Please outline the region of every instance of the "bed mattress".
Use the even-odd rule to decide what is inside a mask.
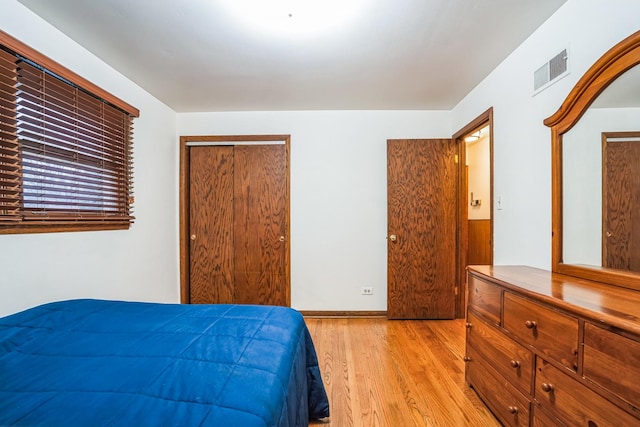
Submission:
[[[92,426],[96,425],[159,426],[307,426],[309,418],[323,418],[329,416],[329,407],[311,338],[301,315],[293,309],[269,306],[164,304],[94,300],[70,300],[43,305],[0,319],[0,425]]]

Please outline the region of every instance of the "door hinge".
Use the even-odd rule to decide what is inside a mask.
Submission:
[[[455,164],[458,164],[459,160],[458,155],[457,153],[454,157],[454,160]]]
[[[455,286],[457,287],[454,287],[454,295],[456,295],[457,296],[459,292],[459,287]]]

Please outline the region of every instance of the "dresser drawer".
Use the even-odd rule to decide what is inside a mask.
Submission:
[[[528,398],[518,391],[485,361],[481,355],[472,347],[467,347],[467,355],[468,359],[466,371],[467,380],[472,386],[498,419],[505,425],[510,426],[524,427],[529,425],[530,402]]]
[[[556,418],[550,416],[546,414],[534,403],[532,423],[532,427],[566,427],[566,425]]]
[[[515,335],[523,342],[536,348],[547,356],[556,360],[573,371],[577,371],[578,351],[578,320],[572,317],[547,308],[538,304],[505,291],[504,300],[504,328]]]
[[[468,303],[471,308],[484,317],[490,322],[497,325],[500,324],[501,310],[502,288],[469,274],[468,279],[469,298]]]
[[[582,384],[540,358],[537,359],[534,399],[551,413],[557,414],[558,418],[570,425],[596,427],[610,426],[615,427],[640,426],[640,420],[627,413],[591,390]]]
[[[640,342],[622,336],[611,332],[589,323],[585,323],[584,342],[584,377],[609,390],[637,408],[640,408]]]
[[[532,353],[525,348],[509,338],[500,330],[486,323],[469,311],[467,321],[468,325],[467,332],[467,343],[472,346],[502,374],[506,379],[517,387],[521,391],[526,394],[530,394],[532,382],[533,360]]]

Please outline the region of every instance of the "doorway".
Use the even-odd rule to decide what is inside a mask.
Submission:
[[[490,108],[454,134],[453,138],[456,142],[460,156],[459,198],[458,227],[459,234],[458,255],[458,281],[461,290],[456,301],[456,317],[461,318],[465,316],[466,304],[466,269],[467,265],[493,265],[493,130],[493,109]]]
[[[466,267],[471,264],[493,264],[493,110],[490,108],[453,135],[452,139],[387,140],[387,193],[388,227],[387,233],[388,277],[387,315],[389,319],[464,318],[466,309]]]
[[[249,136],[184,136],[180,138],[180,219],[181,303],[290,305],[289,228],[289,135],[253,135]]]

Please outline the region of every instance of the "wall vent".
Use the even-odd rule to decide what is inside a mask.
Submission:
[[[545,89],[555,82],[569,73],[568,68],[568,59],[567,48],[562,51],[534,72],[534,95]]]

